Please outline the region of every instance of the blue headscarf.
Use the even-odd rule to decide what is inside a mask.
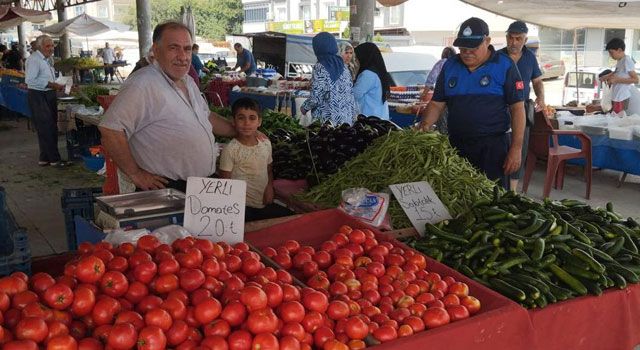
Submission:
[[[344,63],[342,58],[337,55],[338,51],[338,46],[335,37],[329,33],[325,32],[321,32],[314,37],[312,41],[314,52],[318,60],[328,71],[332,81],[336,81],[340,77],[344,70]]]

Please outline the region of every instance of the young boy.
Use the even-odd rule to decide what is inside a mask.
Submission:
[[[607,83],[611,86],[613,112],[619,113],[624,110],[628,109],[631,92],[630,88],[636,88],[632,85],[638,83],[638,76],[634,69],[634,63],[632,58],[625,54],[625,44],[623,40],[619,38],[613,38],[607,43],[606,48],[611,58],[615,59],[617,62],[614,72],[603,76],[601,80]]]
[[[272,202],[274,198],[272,164],[272,150],[270,140],[258,140],[257,133],[262,121],[259,107],[256,101],[248,98],[240,98],[233,103],[232,107],[233,123],[236,130],[236,137],[224,147],[221,154],[219,170],[221,178],[228,178],[246,181],[247,185],[245,218],[246,222],[284,216],[293,214],[287,209]]]

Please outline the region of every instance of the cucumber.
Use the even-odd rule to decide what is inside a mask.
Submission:
[[[479,245],[470,249],[466,252],[464,254],[465,259],[469,260],[479,253],[490,249],[494,246],[490,245]]]
[[[549,293],[550,291],[549,287],[544,281],[540,280],[538,280],[528,275],[520,273],[512,273],[508,276],[511,278],[531,285],[534,286],[543,293]]]
[[[470,242],[469,241],[457,235],[445,232],[441,230],[432,224],[428,223],[426,225],[426,229],[428,233],[439,238],[455,243],[466,245]]]
[[[511,267],[530,261],[529,257],[523,256],[519,257],[517,257],[509,259],[496,266],[496,269],[500,271],[508,271]]]
[[[548,304],[547,297],[546,299],[545,295],[540,295],[540,297],[536,299],[534,299],[537,307],[543,308],[547,306]]]
[[[605,265],[608,271],[608,272],[612,272],[620,275],[624,277],[626,281],[630,282],[631,283],[636,283],[640,282],[640,278],[639,277],[636,273],[617,263],[613,263]]]
[[[540,219],[534,218],[534,223],[527,227],[519,231],[516,233],[522,236],[528,236],[536,232],[541,229],[542,226],[544,225],[545,221]]]
[[[561,301],[566,300],[572,297],[574,293],[570,290],[557,286],[554,284],[549,284],[550,291],[555,297],[558,301]]]
[[[533,285],[525,282],[521,282],[508,276],[503,276],[501,277],[505,282],[509,283],[515,287],[520,289],[525,292],[528,298],[535,300],[539,298],[541,294],[540,290]]]
[[[551,263],[547,268],[561,281],[568,286],[579,295],[586,295],[588,291],[584,285],[581,282],[554,263]]]
[[[579,278],[579,279],[587,288],[590,294],[596,295],[599,296],[603,293],[602,289],[597,281],[595,281],[587,279]]]
[[[605,247],[604,251],[611,256],[614,257],[619,253],[623,246],[626,238],[624,237],[618,236],[620,237],[616,237],[613,241],[609,241],[613,243],[610,248],[606,249]]]
[[[500,279],[496,278],[491,278],[489,281],[491,287],[500,293],[516,301],[521,302],[525,301],[527,298],[526,294],[521,289],[517,288],[506,282]]]
[[[543,256],[545,247],[545,240],[541,238],[537,238],[534,242],[533,246],[533,250],[531,254],[531,259],[536,261],[540,260]]]
[[[591,253],[596,257],[597,257],[601,260],[607,262],[613,262],[614,260],[613,258],[606,253],[596,248],[579,241],[575,240],[571,240],[567,241],[568,245],[573,247],[582,249]]]
[[[568,234],[559,234],[561,235],[557,235],[549,237],[545,239],[546,241],[551,243],[556,242],[564,242],[573,238],[573,236]]]
[[[568,223],[567,222],[568,232],[568,233],[574,236],[577,240],[589,245],[592,243],[588,236],[587,236],[582,232],[579,230],[574,226]],[[597,231],[593,233],[599,233]]]
[[[627,282],[624,277],[619,274],[615,273],[611,273],[610,276],[614,283],[619,289],[623,289],[627,287]]]
[[[573,250],[572,248],[572,255],[573,255],[583,261],[595,272],[600,273],[604,273],[606,268],[595,259],[583,250],[578,248],[574,248]]]
[[[577,266],[571,265],[563,265],[563,269],[572,275],[580,277],[581,282],[582,281],[586,279],[588,280],[597,281],[600,279],[601,275],[597,273],[583,269]]]

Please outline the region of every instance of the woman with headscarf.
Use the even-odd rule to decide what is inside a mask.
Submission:
[[[389,94],[391,79],[388,73],[383,59],[379,49],[375,44],[368,42],[358,45],[355,49],[356,58],[359,62],[359,69],[353,89],[356,102],[359,109],[359,114],[367,116],[376,116],[388,120],[389,118],[389,112],[387,98]]]
[[[326,32],[321,32],[314,37],[312,41],[314,52],[318,60],[313,69],[310,96],[302,105],[300,109],[303,115],[310,110],[313,118],[322,122],[330,121],[336,125],[344,123],[352,124],[356,114],[356,107],[352,91],[352,83],[351,76],[341,57],[337,55],[338,47],[336,39],[330,34]]]
[[[357,73],[356,62],[354,54],[354,48],[349,42],[345,41],[338,42],[339,49],[339,53],[342,58],[344,63],[350,71],[352,77],[352,81],[355,81],[356,73]]]

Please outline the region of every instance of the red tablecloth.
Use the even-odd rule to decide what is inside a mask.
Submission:
[[[443,276],[449,275],[468,284],[470,288],[470,293],[481,300],[482,311],[470,318],[436,329],[419,333],[413,336],[386,343],[375,348],[380,350],[395,349],[421,349],[440,348],[450,350],[515,349],[535,349],[530,320],[526,311],[517,304],[438,262],[428,258],[428,269],[439,273]],[[365,227],[367,226],[336,209],[331,209],[307,214],[299,218],[261,230],[245,234],[245,240],[259,248],[270,246],[276,246],[289,239],[295,239],[305,244],[317,247],[334,233],[342,225],[347,224],[353,227]],[[374,230],[379,239],[393,240],[389,237]]]
[[[229,106],[229,94],[232,88],[236,85],[243,87],[246,83],[246,82],[242,80],[234,81],[224,81],[220,79],[214,79],[208,85],[204,92],[209,103],[210,103],[216,106],[220,106],[220,100],[221,100],[224,106]],[[219,101],[218,96],[221,97]]]
[[[542,309],[529,311],[538,348],[546,350],[621,350],[632,349],[640,343],[640,285],[636,284],[622,290],[614,289],[607,290],[602,296],[586,296],[554,304]]]

